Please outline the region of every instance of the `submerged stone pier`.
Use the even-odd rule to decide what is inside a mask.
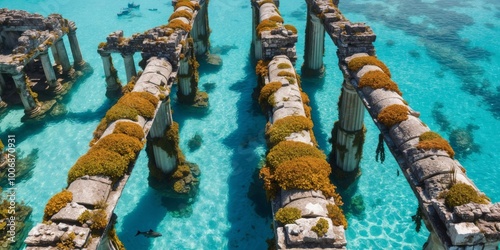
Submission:
[[[349,172],[359,163],[361,144],[357,143],[355,138],[362,138],[355,133],[362,130],[362,116],[361,104],[363,104],[380,131],[383,139],[398,163],[419,202],[419,212],[431,234],[423,248],[427,250],[433,249],[451,249],[455,250],[476,249],[490,250],[497,249],[500,239],[500,203],[493,204],[474,184],[466,175],[465,168],[454,158],[454,152],[449,143],[438,134],[430,130],[419,118],[419,112],[413,110],[404,99],[396,83],[391,80],[391,73],[387,67],[376,58],[373,43],[375,36],[369,27],[362,23],[350,23],[332,2],[320,0],[307,0],[308,8],[321,18],[326,31],[338,48],[339,66],[344,76],[341,98],[339,105],[339,121],[335,125],[332,133],[335,156],[335,165]],[[342,156],[344,161],[338,161]],[[349,143],[349,136],[353,137]]]
[[[148,166],[150,170],[149,182],[152,187],[159,190],[163,196],[191,200],[197,192],[199,171],[196,164],[186,161],[179,147],[178,124],[173,121],[170,103],[172,85],[177,81],[179,85],[185,84],[184,76],[188,81],[188,88],[179,86],[178,97],[193,96],[193,101],[200,96],[197,90],[197,66],[194,49],[193,41],[189,34],[201,5],[196,1],[180,1],[175,4],[175,9],[168,24],[153,28],[142,34],[136,34],[129,38],[124,38],[121,31],[113,32],[107,39],[107,43],[99,44],[98,51],[103,60],[108,89],[123,94],[116,104],[110,108],[94,132],[94,138],[90,143],[90,150],[78,159],[69,171],[67,189],[55,195],[49,200],[45,209],[44,222],[37,225],[30,231],[26,241],[27,249],[52,249],[56,247],[74,249],[123,249],[123,245],[116,236],[114,225],[117,216],[113,212],[119,199],[141,149],[147,144],[146,151],[150,159]],[[123,55],[129,83],[122,88],[117,77],[110,54],[116,52]],[[132,54],[141,51],[143,70],[137,75]]]
[[[23,11],[16,10],[0,9],[0,44],[3,49],[0,56],[0,109],[6,107],[9,102],[15,103],[12,93],[6,91],[12,85],[18,90],[20,100],[24,107],[27,118],[32,118],[43,114],[51,109],[55,102],[54,100],[39,102],[36,97],[40,94],[51,96],[64,94],[78,75],[74,74],[74,69],[70,62],[63,41],[64,36],[68,34],[73,56],[78,69],[82,69],[85,64],[81,54],[76,35],[76,25],[72,22],[57,14],[52,14],[45,18],[38,14],[33,14]],[[38,64],[42,64],[43,72],[30,72]],[[55,68],[50,59],[48,52],[52,51],[56,63]],[[44,82],[31,80],[41,78],[37,73],[42,74],[45,78]],[[58,72],[54,69],[61,65],[62,72]],[[38,93],[32,90],[36,86]],[[45,84],[46,86],[38,87]]]

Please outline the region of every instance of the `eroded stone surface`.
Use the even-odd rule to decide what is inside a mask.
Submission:
[[[464,222],[456,224],[451,223],[448,227],[448,234],[451,240],[453,245],[474,245],[476,244],[485,243],[485,238],[484,234],[482,234],[480,229],[473,223],[467,222]]]
[[[306,198],[295,200],[287,204],[285,207],[292,207],[297,208],[301,210],[301,216],[306,218],[313,217],[327,217],[328,212],[326,206],[329,203],[325,200],[326,199],[309,197],[310,198]]]
[[[73,194],[73,201],[83,205],[87,205],[94,206],[99,202],[106,200],[111,190],[111,184],[109,179],[100,177],[82,177],[72,182],[68,188]]]
[[[57,213],[51,217],[51,220],[55,222],[61,222],[59,221],[76,223],[78,222],[78,218],[86,209],[85,207],[75,202],[70,202],[72,203],[69,203]]]

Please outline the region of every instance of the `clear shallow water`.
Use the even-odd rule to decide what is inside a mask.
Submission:
[[[142,152],[116,211],[118,217],[117,230],[127,249],[266,249],[265,239],[272,237],[269,219],[265,217],[269,206],[249,197],[261,197],[260,193],[247,193],[252,187],[252,175],[266,149],[263,138],[265,119],[250,97],[256,82],[253,65],[248,55],[251,40],[251,9],[247,1],[222,1],[212,0],[209,7],[212,47],[222,49],[223,66],[218,72],[203,65],[200,69],[200,90],[208,81],[216,84],[210,92],[210,108],[206,114],[196,113],[173,103],[174,119],[180,124],[181,146],[188,160],[198,163],[202,173],[199,193],[187,216],[179,217],[172,201],[162,199],[147,183],[147,156]],[[490,38],[500,37],[500,7],[498,2],[491,0],[469,5],[467,1],[357,1],[341,1],[340,9],[352,21],[368,22],[377,35],[376,47],[379,58],[386,63],[411,106],[420,112],[424,122],[447,138],[453,129],[475,124],[480,128],[471,131],[481,152],[470,154],[459,160],[467,169],[469,177],[495,202],[500,201],[500,191],[497,187],[500,170],[495,166],[500,150],[496,128],[500,123],[495,117],[500,108],[495,100],[500,64],[498,55],[499,41]],[[16,133],[19,148],[26,154],[36,148],[40,149],[32,178],[18,184],[18,198],[33,206],[32,219],[40,222],[46,200],[66,186],[67,171],[81,154],[86,153],[93,131],[111,103],[104,96],[105,86],[101,60],[96,51],[97,44],[114,30],[123,29],[128,36],[166,22],[172,10],[169,2],[141,1],[141,11],[133,18],[117,18],[116,14],[128,1],[101,2],[96,0],[69,3],[65,1],[0,1],[0,6],[48,14],[56,11],[77,23],[79,40],[84,58],[95,70],[90,76],[75,86],[65,102],[69,113],[66,120],[55,120],[36,127],[20,124],[21,109],[11,110],[0,122],[0,136],[5,139],[7,134]],[[417,202],[403,176],[396,177],[397,164],[389,155],[383,165],[373,160],[378,137],[376,129],[368,117],[364,120],[368,130],[362,163],[362,176],[347,190],[342,190],[345,203],[362,198],[365,209],[360,215],[349,205],[343,209],[349,214],[348,249],[420,249],[429,234],[424,230],[416,234],[411,217],[417,209]],[[303,79],[304,90],[309,94],[312,101],[315,134],[322,149],[327,153],[332,149],[328,141],[333,123],[337,118],[337,104],[342,78],[337,66],[336,48],[326,36],[325,64],[328,71],[323,79]],[[297,0],[281,1],[280,9],[286,23],[294,24],[299,30],[297,70],[302,65],[305,24],[305,2]],[[164,236],[153,240],[133,236],[137,230],[150,229],[162,232]],[[204,141],[200,149],[190,152],[186,142],[196,134],[200,134]],[[121,79],[125,79],[122,59],[117,55],[115,60]],[[445,59],[456,54],[468,60],[457,64]],[[147,8],[158,8],[158,12],[148,12]],[[441,103],[443,108],[435,108],[435,102]],[[447,127],[443,126],[445,119],[451,124]]]

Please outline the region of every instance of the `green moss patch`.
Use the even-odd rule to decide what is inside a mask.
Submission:
[[[419,138],[419,142],[417,146],[417,148],[427,150],[442,150],[446,151],[451,158],[453,158],[455,154],[454,150],[453,149],[449,143],[438,134],[434,132],[430,131],[422,134]]]
[[[327,220],[323,218],[320,218],[317,222],[317,224],[310,229],[315,232],[318,236],[318,237],[322,237],[327,233],[329,228],[329,224]]]
[[[479,195],[475,189],[471,186],[463,183],[455,183],[444,195],[446,207],[453,208],[456,206],[467,204],[472,202],[477,203],[484,204],[488,204],[489,198],[484,195]]]
[[[279,208],[275,215],[275,220],[284,225],[288,224],[292,224],[296,222],[294,221],[301,218],[301,210],[297,208],[293,207],[288,207],[284,208]]]
[[[400,95],[402,95],[402,93],[399,89],[398,85],[390,79],[390,77],[386,74],[380,71],[376,70],[377,71],[370,71],[366,73],[360,78],[359,83],[359,88],[368,87],[372,88],[373,89],[383,89],[396,92]]]
[[[387,73],[387,76],[391,77],[391,74],[388,68],[384,63],[379,60],[374,56],[365,56],[361,57],[353,58],[348,64],[348,69],[352,71],[356,71],[360,70],[363,66],[368,65],[373,65],[378,67],[383,70],[386,75]]]
[[[395,104],[394,104],[385,108],[378,114],[377,119],[380,122],[384,125],[389,128],[396,124],[406,120],[408,119],[409,110],[407,106]]]

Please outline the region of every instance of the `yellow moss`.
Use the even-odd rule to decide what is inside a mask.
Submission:
[[[484,204],[488,204],[489,198],[484,195],[479,195],[475,189],[471,186],[463,183],[455,183],[445,194],[445,203],[449,208],[453,208],[456,206],[467,204],[472,202],[477,203]]]
[[[198,10],[200,9],[200,5],[197,3],[192,3],[191,1],[187,0],[179,0],[175,6],[176,7],[173,9],[177,9],[182,6],[185,6],[191,9],[192,10]]]
[[[282,71],[278,72],[277,76],[287,77],[291,77],[295,78],[296,76],[297,75],[293,73],[288,71]]]
[[[268,75],[268,65],[270,61],[259,60],[256,65],[256,74],[259,76],[264,77]]]
[[[380,122],[389,128],[396,124],[406,120],[408,119],[408,115],[409,111],[407,106],[395,104],[394,104],[385,108],[378,114],[377,119]]]
[[[177,29],[181,29],[187,32],[189,32],[191,30],[191,26],[190,25],[185,23],[182,20],[176,19],[172,20],[167,24],[168,29],[169,28],[171,28],[175,30]]]
[[[192,20],[193,18],[193,14],[186,10],[175,10],[177,11],[173,12],[168,21],[170,21],[175,18],[182,17],[189,19],[187,20]]]
[[[288,116],[283,118],[276,121],[266,133],[269,143],[272,146],[277,144],[282,141],[291,134],[296,132],[300,132],[304,130],[307,131],[313,128],[313,124],[311,120],[304,116]]]
[[[288,30],[292,31],[293,34],[297,34],[298,32],[295,26],[289,24],[285,24],[284,27]]]
[[[49,200],[45,207],[44,212],[44,220],[49,220],[52,216],[58,212],[63,208],[69,203],[73,200],[73,196],[71,192],[67,190],[64,190],[56,194],[51,198]]]
[[[116,229],[113,227],[110,231],[109,229],[108,236],[109,238],[114,244],[118,249],[116,250],[126,250],[126,249],[124,245],[118,237],[118,235],[116,233]]]
[[[288,224],[292,224],[296,222],[294,221],[301,218],[301,210],[297,208],[293,207],[288,207],[284,208],[279,208],[275,215],[275,220],[284,225]]]
[[[176,179],[180,179],[189,175],[190,173],[191,175],[191,171],[189,167],[190,166],[185,165],[181,165],[177,167],[177,168],[171,176],[172,178]]]
[[[123,105],[127,106],[136,110],[138,114],[148,119],[152,119],[154,116],[158,99],[154,96],[148,93],[144,92],[132,92],[125,95],[119,99],[117,105]]]
[[[137,138],[139,140],[143,140],[145,136],[143,129],[141,126],[135,123],[122,121],[123,122],[117,122],[113,131],[114,134],[123,134]]]
[[[89,151],[90,152],[96,150],[107,150],[115,152],[119,154],[130,163],[132,161],[136,159],[138,152],[142,149],[143,145],[137,138],[129,136],[125,134],[109,134],[98,141]]]
[[[305,92],[301,91],[301,95],[302,103],[305,105],[310,105],[310,100],[308,96]]]
[[[320,218],[317,222],[317,224],[310,229],[315,232],[319,237],[323,237],[328,231],[329,227],[329,224],[327,220],[323,218]]]
[[[388,68],[384,63],[379,60],[374,56],[365,56],[361,57],[358,57],[351,60],[348,64],[348,68],[352,71],[356,71],[360,70],[363,66],[368,65],[373,65],[378,67],[384,71],[384,73],[391,77],[391,74]]]
[[[326,157],[322,151],[315,147],[305,143],[292,141],[282,141],[275,146],[271,148],[269,152],[266,157],[266,164],[273,172],[277,166],[286,161],[293,160],[298,158],[307,156],[316,158],[324,160]]]
[[[276,92],[276,91],[282,87],[282,83],[280,82],[271,82],[267,84],[261,89],[259,97],[259,103],[264,111],[265,110],[268,108],[269,108],[269,103],[268,101],[270,96]]]
[[[4,149],[4,145],[1,139],[0,140],[0,151],[1,153]]]
[[[259,6],[261,6],[266,3],[270,3],[275,4],[273,0],[264,0],[260,2],[259,1]]]
[[[266,195],[269,200],[274,199],[276,194],[279,189],[279,187],[276,182],[273,181],[273,177],[270,171],[270,167],[265,166],[260,169],[259,174],[259,178],[263,180],[264,186],[265,191],[266,189]]]
[[[283,23],[284,21],[282,17],[277,15],[273,16],[272,16],[268,18],[268,19],[272,21],[277,22]]]
[[[122,104],[118,103],[113,106],[106,112],[105,118],[106,124],[107,128],[108,124],[114,121],[121,119],[128,119],[134,121],[138,121],[137,117],[139,114],[137,110],[124,104]]]
[[[80,157],[77,161],[68,172],[68,183],[72,182],[76,179],[83,176],[88,175],[93,176],[98,175],[102,175],[110,177],[114,181],[115,181],[124,176],[128,168],[128,161],[124,157],[117,153],[112,151],[101,149],[95,149],[97,150],[92,150]]]
[[[273,178],[282,189],[287,190],[291,189],[312,190],[321,190],[326,197],[331,197],[335,196],[335,186],[330,183],[329,177],[331,170],[329,163],[325,160],[306,156],[283,162],[276,169],[273,174]]]
[[[332,220],[333,225],[338,226],[343,226],[345,230],[346,228],[347,230],[348,223],[342,210],[339,206],[332,204],[327,204],[328,217]]]
[[[132,92],[133,89],[135,85],[136,81],[136,76],[133,76],[129,82],[124,86],[122,88],[122,94],[126,94]]]
[[[79,222],[83,224],[89,221],[91,222],[90,229],[94,232],[102,230],[106,228],[107,224],[108,224],[106,211],[102,209],[91,210],[87,210],[80,215],[78,219]]]
[[[286,63],[279,63],[277,66],[278,69],[287,69],[292,67],[290,64]]]
[[[278,27],[278,23],[274,21],[267,19],[263,20],[262,20],[256,28],[256,32],[257,32],[259,39],[261,35],[261,32],[265,31],[272,30]]]
[[[430,131],[422,134],[419,138],[419,142],[417,146],[417,148],[427,150],[442,150],[446,151],[451,158],[453,158],[455,154],[454,150],[453,149],[449,143],[438,134],[434,132]]]
[[[71,250],[75,249],[75,245],[74,240],[76,237],[75,233],[74,232],[70,232],[72,233],[69,233],[67,238],[63,240],[63,238],[60,239],[60,243],[59,241],[56,246],[58,250]]]
[[[360,78],[359,83],[359,88],[368,87],[369,87],[373,89],[378,89],[382,88],[387,90],[396,92],[400,95],[402,95],[402,93],[399,89],[398,85],[390,79],[390,77],[386,74],[382,72],[377,70],[378,71],[370,71],[366,73]]]

